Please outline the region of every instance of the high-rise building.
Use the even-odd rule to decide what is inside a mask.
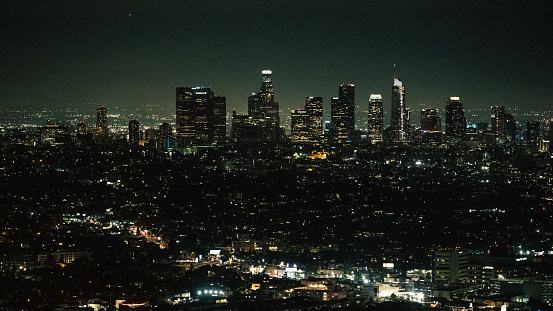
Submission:
[[[407,107],[406,103],[405,88],[401,80],[397,78],[394,78],[394,84],[392,88],[392,98],[391,102],[392,106],[391,112],[391,126],[393,130],[397,132],[397,140],[402,141],[407,141],[409,136],[409,116]]]
[[[130,146],[138,146],[140,139],[140,133],[139,122],[136,120],[131,120],[129,121],[128,132],[128,141]]]
[[[505,114],[505,142],[510,145],[515,144],[516,140],[516,122],[515,122],[513,114]]]
[[[213,129],[213,138],[214,142],[219,143],[224,143],[226,140],[226,97],[222,96],[215,96],[214,98],[213,117],[212,121]]]
[[[465,132],[466,126],[466,118],[464,112],[463,106],[461,102],[459,97],[451,96],[446,101],[446,136],[451,137],[463,137]]]
[[[331,143],[343,144],[350,143],[353,139],[354,134],[355,104],[354,84],[341,84],[339,88],[339,97],[333,97],[331,101]]]
[[[425,132],[436,132],[441,130],[440,121],[440,117],[439,117],[436,109],[432,108],[424,108],[421,112],[421,129]]]
[[[432,266],[432,281],[434,285],[445,284],[452,284],[466,282],[468,279],[468,260],[469,256],[468,252],[457,248],[438,248],[433,251]]]
[[[497,141],[503,141],[505,136],[506,122],[506,115],[504,106],[491,106],[491,134],[495,136]]]
[[[103,106],[99,106],[97,109],[96,131],[96,141],[101,143],[105,143],[109,141],[109,130],[107,116],[107,109]]]
[[[374,144],[379,143],[383,141],[383,103],[381,94],[371,94],[369,99],[368,112],[368,123],[367,121],[368,129],[368,138],[370,142]]]
[[[274,92],[272,82],[272,70],[262,70],[262,85],[260,89],[260,92],[254,93],[248,98],[248,116],[251,117],[251,124],[258,127],[262,134],[262,140],[269,141],[275,141],[280,139],[281,132],[279,127],[280,122],[279,113],[279,104],[274,101]]]
[[[526,142],[527,145],[537,145],[539,142],[541,134],[541,129],[540,122],[535,120],[530,120],[532,121],[527,121]]]
[[[165,122],[159,126],[158,147],[159,149],[164,151],[174,147],[173,130],[171,125]]]
[[[311,142],[315,142],[320,141],[323,134],[323,97],[306,97],[305,110],[309,116],[309,138]]]
[[[441,138],[441,120],[436,109],[432,108],[424,108],[421,112],[421,126],[422,136],[421,138],[423,142],[438,142]]]
[[[310,142],[310,116],[306,110],[302,110],[298,109],[293,111],[291,115],[291,138],[292,142],[299,143],[305,143]]]
[[[226,134],[226,98],[221,96],[215,96],[209,87],[176,87],[176,118],[177,136],[179,143],[196,145],[209,144],[216,142],[224,142]]]

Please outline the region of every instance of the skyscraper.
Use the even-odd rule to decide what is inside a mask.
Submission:
[[[446,136],[451,137],[463,137],[466,127],[466,118],[464,114],[464,109],[459,97],[449,97],[446,101]]]
[[[421,112],[421,124],[422,136],[421,138],[423,142],[436,142],[441,140],[441,120],[438,114],[436,109],[432,108],[424,108]]]
[[[298,109],[293,111],[291,115],[291,138],[292,142],[299,143],[306,143],[310,141],[310,127],[309,129],[310,121],[310,116],[306,110],[302,110]]]
[[[424,108],[421,112],[421,129],[425,132],[435,132],[440,130],[439,117],[436,109],[432,108]]]
[[[224,143],[226,140],[226,97],[222,96],[214,96],[213,117],[212,121],[213,131],[213,138],[214,142],[219,143]]]
[[[339,97],[333,97],[331,101],[331,142],[333,143],[342,144],[349,143],[353,140],[354,130],[355,104],[354,84],[341,84],[339,88]]]
[[[306,97],[305,109],[309,117],[309,138],[311,142],[316,142],[320,140],[323,133],[323,97]]]
[[[516,142],[516,122],[515,122],[513,114],[505,114],[505,140],[509,145],[517,143]]]
[[[159,130],[159,137],[158,148],[163,151],[169,150],[169,149],[174,147],[173,138],[173,130],[171,125],[165,122],[160,125]]]
[[[506,118],[505,107],[503,106],[492,106],[491,109],[491,132],[496,138],[496,140],[503,139],[504,139],[505,134]]]
[[[405,93],[405,89],[400,79],[394,77],[394,84],[392,88],[392,93],[391,126],[394,130],[398,132],[397,139],[401,141],[407,141],[409,136],[408,129],[409,131],[409,116],[407,110],[406,100]]]
[[[109,141],[109,130],[107,118],[107,109],[103,106],[99,106],[97,109],[96,131],[96,141],[100,143],[105,143]]]
[[[130,122],[129,120],[128,133],[128,141],[130,146],[138,146],[140,138],[140,134],[139,123],[137,120],[131,120]]]
[[[210,144],[214,142],[223,142],[226,134],[226,98],[221,96],[215,96],[209,87],[176,87],[176,118],[177,136],[179,143],[196,145],[205,144]]]
[[[368,138],[371,143],[379,143],[383,141],[382,132],[383,134],[383,105],[382,96],[379,94],[371,94],[370,96],[368,108],[368,123],[367,121],[368,129]]]
[[[248,98],[248,114],[252,119],[252,124],[254,124],[260,128],[263,134],[263,139],[267,141],[274,141],[279,139],[280,135],[280,130],[279,126],[280,122],[279,115],[279,104],[274,101],[274,92],[272,82],[272,70],[262,70],[262,84],[260,90],[260,92],[254,93]]]

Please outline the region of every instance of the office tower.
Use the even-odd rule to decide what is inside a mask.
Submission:
[[[355,103],[354,86],[353,84],[341,84],[339,88],[339,97],[333,97],[331,101],[331,143],[344,144],[352,142],[354,131]]]
[[[311,142],[315,142],[320,141],[323,134],[323,97],[306,97],[305,109],[309,117],[309,138]]]
[[[466,120],[462,103],[460,101],[459,97],[449,97],[446,101],[446,136],[451,137],[463,137],[465,132],[466,124]]]
[[[165,122],[160,125],[159,129],[158,144],[158,149],[165,151],[166,150],[168,151],[169,149],[174,147],[173,136],[173,130],[171,125]]]
[[[109,138],[109,131],[107,117],[107,111],[105,107],[100,105],[97,109],[96,131],[96,141],[100,143],[104,143],[108,142]]]
[[[526,142],[527,145],[537,145],[539,142],[541,134],[541,129],[540,122],[535,120],[530,120],[532,121],[527,121]]]
[[[440,247],[433,251],[432,266],[432,281],[434,285],[462,283],[468,280],[468,261],[469,255],[467,251],[464,251],[457,248],[448,248]]]
[[[421,112],[421,127],[422,135],[421,139],[425,142],[438,142],[441,138],[441,120],[436,109],[432,108],[424,108]]]
[[[310,133],[309,129],[310,121],[310,116],[306,110],[302,110],[298,109],[291,112],[291,138],[292,142],[299,143],[306,143],[310,141]]]
[[[515,122],[513,114],[505,114],[505,141],[510,145],[515,143],[516,137],[516,122]]]
[[[438,115],[437,110],[432,108],[424,108],[421,112],[421,129],[425,132],[435,132],[440,131],[440,119]]]
[[[269,141],[275,141],[279,139],[281,134],[279,126],[280,122],[279,117],[279,104],[274,101],[274,92],[272,82],[272,70],[262,70],[262,84],[259,92],[255,93],[248,97],[248,116],[252,118],[251,120],[252,124],[256,125],[262,133],[262,140]]]
[[[379,94],[371,94],[369,99],[368,112],[368,123],[367,121],[368,129],[368,138],[370,142],[374,144],[379,143],[383,141],[382,132],[383,134],[383,107],[382,96]]]
[[[214,96],[213,119],[213,138],[214,142],[219,143],[224,143],[226,140],[226,97],[220,96]]]
[[[392,98],[391,105],[392,103],[391,116],[391,126],[397,133],[396,139],[400,141],[407,141],[409,136],[408,129],[409,131],[409,118],[407,110],[406,100],[405,93],[405,89],[400,79],[394,77],[394,84],[392,88]]]
[[[129,120],[128,133],[128,141],[130,146],[139,146],[140,136],[139,122],[136,120],[131,120],[130,122]]]
[[[176,117],[177,137],[180,143],[187,145],[195,145],[210,144],[216,142],[224,142],[226,134],[225,123],[226,125],[226,98],[221,96],[215,96],[209,87],[176,87]]]
[[[496,138],[497,139],[502,139],[505,135],[506,115],[504,106],[492,106],[491,109],[491,132]]]

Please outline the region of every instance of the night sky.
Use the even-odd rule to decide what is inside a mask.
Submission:
[[[283,111],[302,107],[306,96],[324,96],[325,108],[330,107],[330,96],[337,96],[339,83],[354,83],[356,87],[356,104],[366,106],[370,93],[381,93],[388,114],[394,73],[402,79],[406,88],[408,105],[415,111],[427,106],[443,110],[446,96],[460,96],[465,108],[487,108],[494,105],[552,110],[551,90],[553,86],[553,1],[275,1],[30,1],[0,0],[0,105],[19,104],[24,107],[72,108],[93,110],[99,104],[129,107],[150,103],[174,106],[176,86],[211,86],[216,95],[227,96],[227,110],[246,111],[247,96],[260,89],[262,69],[272,69],[275,96]]]

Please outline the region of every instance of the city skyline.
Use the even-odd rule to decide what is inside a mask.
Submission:
[[[346,7],[337,3],[325,3],[315,6],[307,2],[242,2],[231,5],[212,3],[201,5],[191,2],[167,2],[161,7],[147,1],[138,3],[122,2],[116,4],[100,1],[93,4],[62,2],[45,5],[31,0],[1,5],[2,40],[0,86],[0,105],[18,104],[23,107],[80,108],[110,103],[125,107],[147,103],[173,105],[175,87],[181,85],[207,85],[227,98],[227,107],[246,110],[248,96],[257,90],[260,70],[270,67],[279,104],[283,113],[303,107],[305,96],[324,97],[327,111],[337,84],[347,83],[356,84],[356,106],[363,108],[368,104],[370,94],[382,94],[385,112],[390,106],[390,81],[395,75],[401,79],[408,90],[408,106],[413,112],[430,107],[442,110],[443,99],[449,96],[461,96],[466,109],[480,109],[498,105],[507,107],[522,106],[542,110],[552,105],[540,93],[543,86],[552,84],[551,35],[546,31],[553,5],[543,1],[533,1],[523,7],[514,2],[492,2],[455,1],[444,4],[436,1],[387,3],[379,1],[369,3],[353,2]]]

